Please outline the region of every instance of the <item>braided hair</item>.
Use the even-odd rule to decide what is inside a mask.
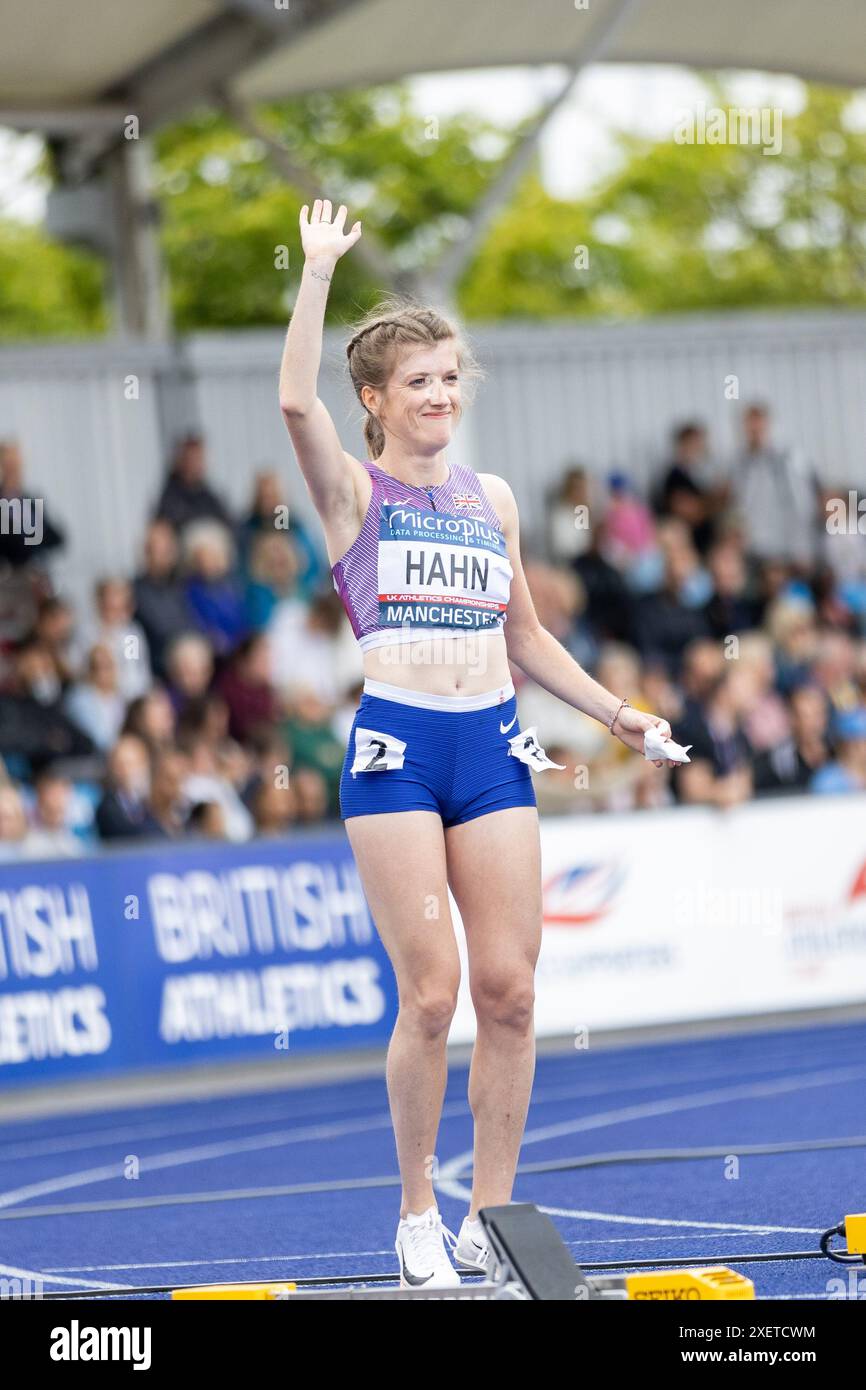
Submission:
[[[391,296],[381,302],[355,325],[353,334],[346,347],[349,372],[354,390],[365,411],[364,438],[371,459],[379,458],[385,446],[385,434],[381,422],[364,404],[361,393],[365,385],[384,391],[393,373],[401,347],[431,346],[448,339],[455,339],[462,378],[472,385],[482,377],[483,373],[462,333],[451,321],[434,309],[406,297]]]

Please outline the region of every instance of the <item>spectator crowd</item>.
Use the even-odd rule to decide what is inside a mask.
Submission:
[[[113,842],[198,838],[235,841],[278,834],[339,817],[339,775],[364,679],[361,655],[333,584],[323,547],[290,510],[279,474],[260,472],[246,516],[234,517],[208,480],[204,440],[189,434],[179,444],[144,535],[137,573],[106,575],[96,586],[89,611],[77,611],[51,581],[52,559],[66,541],[57,517],[43,515],[41,545],[27,545],[9,524],[0,528],[0,858],[73,856]],[[677,741],[691,746],[689,765],[662,771],[630,753],[601,726],[512,669],[522,726],[536,724],[551,760],[566,765],[534,779],[542,814],[646,808],[684,803],[730,806],[758,796],[866,790],[866,520],[847,489],[822,487],[801,450],[776,445],[769,409],[754,403],[743,412],[743,447],[726,463],[712,455],[704,426],[685,422],[674,429],[670,455],[646,493],[623,471],[604,477],[589,467],[569,464],[547,503],[545,533],[522,547],[527,579],[542,624],[606,687],[670,721]],[[20,449],[0,444],[0,506],[6,519],[26,492]],[[829,523],[840,498],[847,508],[843,525]]]

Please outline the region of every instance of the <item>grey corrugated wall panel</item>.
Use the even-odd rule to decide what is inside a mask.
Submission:
[[[726,456],[736,446],[742,406],[750,398],[765,398],[776,408],[778,436],[803,445],[826,480],[866,489],[866,313],[853,312],[739,313],[675,317],[630,324],[569,324],[471,325],[470,335],[488,376],[458,436],[460,454],[479,471],[499,472],[510,481],[521,505],[523,539],[528,546],[541,535],[547,490],[569,460],[577,458],[601,473],[623,468],[644,484],[664,457],[672,424],[693,415],[706,420],[715,450]],[[117,341],[0,348],[0,436],[17,435],[24,449],[27,474],[70,533],[71,547],[58,575],[79,596],[99,573],[134,566],[147,513],[161,486],[170,437],[197,424],[207,437],[212,479],[236,508],[245,507],[257,467],[284,467],[291,503],[317,524],[279,412],[276,388],[284,331],[255,332],[198,334],[164,348]],[[361,413],[343,369],[345,333],[328,332],[320,390],[347,449],[362,451]],[[123,382],[129,372],[138,375],[142,389],[138,402],[124,400]],[[732,373],[739,377],[740,400],[725,400],[724,381]]]
[[[139,548],[142,530],[161,469],[159,374],[172,357],[168,350],[115,340],[108,342],[3,348],[0,352],[0,438],[15,436],[23,448],[27,493],[44,498],[45,510],[67,533],[68,543],[63,557],[52,566],[60,583],[79,602],[100,574],[128,571]],[[130,375],[138,379],[138,399],[126,399],[125,382]]]

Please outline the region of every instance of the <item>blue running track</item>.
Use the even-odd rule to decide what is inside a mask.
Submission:
[[[577,1262],[590,1270],[602,1263],[715,1257],[753,1279],[758,1297],[827,1299],[858,1294],[850,1273],[823,1257],[737,1264],[737,1255],[817,1250],[820,1233],[849,1213],[866,1211],[866,1024],[860,1022],[540,1055],[513,1199],[534,1203],[550,1214]],[[0,1124],[0,1276],[42,1277],[45,1291],[392,1274],[400,1192],[384,1077],[328,1084]],[[438,1144],[438,1201],[445,1223],[455,1233],[467,1208],[471,1178],[472,1119],[466,1098],[467,1068],[452,1062]],[[677,1160],[650,1156],[708,1150]],[[866,1265],[858,1295],[866,1297]]]

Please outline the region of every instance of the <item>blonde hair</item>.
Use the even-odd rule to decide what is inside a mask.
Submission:
[[[353,334],[346,347],[349,371],[354,391],[363,406],[361,391],[365,385],[384,391],[395,368],[401,347],[433,346],[452,337],[456,342],[458,361],[462,379],[471,390],[484,374],[461,330],[451,321],[432,307],[423,305],[408,297],[393,295],[384,299],[355,324]],[[370,458],[377,459],[385,447],[385,433],[380,420],[365,407],[363,432]],[[469,403],[470,395],[464,391],[463,404]],[[462,412],[461,404],[456,417],[458,421]]]

